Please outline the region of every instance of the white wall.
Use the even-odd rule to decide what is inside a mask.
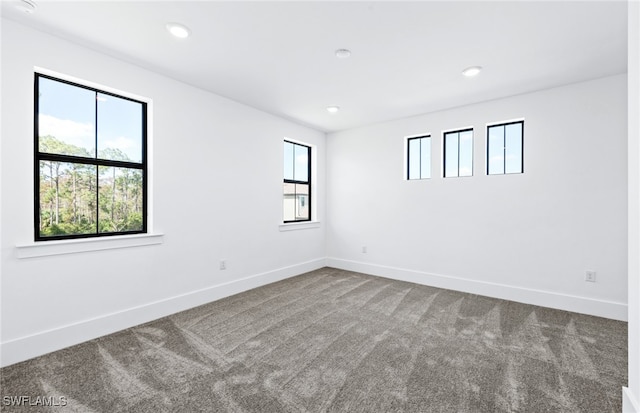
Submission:
[[[2,190],[3,186],[2,175],[2,168],[0,163],[0,287],[2,289],[3,268],[2,261],[3,242],[1,234],[2,232],[2,215],[3,195]],[[0,292],[0,366],[2,366],[1,361],[2,357],[2,351],[1,346],[2,338],[1,327],[3,318],[2,305],[1,290]],[[3,94],[3,87],[4,81],[1,81],[3,71],[1,61],[1,55],[0,57],[0,97],[4,95]],[[2,161],[3,152],[2,148],[3,146],[2,131],[0,127],[0,161],[1,163]],[[2,121],[2,99],[0,98],[0,125],[1,127]],[[1,25],[1,18],[0,23]]]
[[[629,378],[623,401],[623,412],[629,412],[640,413],[640,2],[632,0],[628,2],[629,11],[628,22],[628,81],[629,85],[628,108],[629,133],[628,138],[628,196],[629,200],[628,251],[628,301],[629,305],[628,318],[628,370]]]
[[[626,141],[627,131],[626,74],[596,80],[331,134],[327,138],[328,215],[327,219],[328,265],[480,294],[626,320],[627,282],[627,174]],[[524,147],[524,174],[495,176],[486,176],[485,141],[486,123],[525,118]],[[475,127],[474,158],[474,177],[442,179],[442,129]],[[404,181],[404,137],[427,132],[432,136],[432,180]],[[597,283],[584,282],[585,270],[597,271]]]
[[[2,20],[2,210],[1,252],[2,366],[197,305],[225,295],[324,266],[326,253],[324,224],[312,229],[281,232],[282,204],[283,137],[287,137],[316,145],[317,159],[318,219],[324,222],[325,135],[68,42],[8,21]],[[33,79],[34,65],[153,99],[152,203],[154,232],[164,234],[164,243],[157,245],[31,258],[18,258],[16,245],[33,243]],[[218,270],[219,259],[227,260],[227,271]]]

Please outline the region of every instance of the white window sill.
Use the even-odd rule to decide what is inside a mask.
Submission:
[[[44,241],[21,245],[16,245],[16,251],[17,257],[21,259],[48,256],[96,251],[114,249],[162,244],[164,235],[160,233],[154,234],[143,234],[116,236],[111,236],[99,238],[90,238],[69,240],[53,241]]]
[[[320,221],[305,221],[303,222],[298,222],[284,223],[279,225],[280,232],[298,230],[311,229],[320,227]]]

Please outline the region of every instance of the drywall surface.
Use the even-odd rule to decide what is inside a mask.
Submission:
[[[8,364],[146,321],[272,281],[324,266],[325,250],[324,208],[325,134],[295,124],[74,44],[3,19],[2,24],[2,252],[2,285],[2,365]],[[154,244],[84,252],[26,258],[34,249],[29,247],[33,242],[33,101],[34,67],[39,67],[152,99],[150,196],[151,220]],[[317,157],[315,183],[319,226],[295,231],[281,231],[282,213],[283,141],[285,137],[314,145]],[[219,261],[225,259],[227,270],[219,270]],[[55,252],[68,246],[45,249]],[[171,46],[166,52],[177,52]]]
[[[640,399],[640,3],[636,1],[629,1],[628,39],[628,120],[629,124],[628,145],[628,199],[629,218],[628,233],[628,301],[629,305],[628,318],[628,340],[629,360],[628,372],[629,376],[628,387],[625,392],[625,412],[640,413],[640,408],[637,403]],[[632,401],[636,400],[634,408]]]
[[[627,90],[626,74],[591,81],[330,134],[327,138],[328,220],[328,265],[438,286],[626,320],[627,278]],[[486,176],[486,124],[524,118],[524,174]],[[474,127],[473,177],[442,178],[442,130]],[[405,136],[431,134],[431,179],[406,181]],[[585,282],[586,270],[596,271],[596,283]],[[470,81],[482,82],[481,76]]]

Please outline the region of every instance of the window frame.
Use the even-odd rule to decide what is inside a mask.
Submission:
[[[289,144],[300,146],[307,149],[307,181],[304,181],[292,179],[286,179],[283,169],[283,184],[289,183],[292,184],[308,185],[308,192],[306,201],[308,208],[308,218],[304,219],[285,220],[283,215],[282,220],[283,224],[303,223],[307,223],[312,221],[314,209],[313,210],[312,183],[312,146],[310,145],[285,138],[282,144]],[[295,146],[294,147],[294,168],[295,166]],[[283,166],[284,168],[284,161]]]
[[[50,74],[36,69],[34,73],[34,201],[34,242],[39,242],[109,237],[126,235],[147,234],[149,229],[148,214],[149,209],[148,166],[149,107],[147,101],[129,96],[123,92],[115,91],[96,85],[83,84],[81,80],[70,80],[63,75]],[[40,205],[40,161],[61,162],[96,166],[96,232],[92,233],[61,235],[41,236],[39,226],[41,216]],[[40,152],[39,123],[39,78],[47,79],[92,91],[96,94],[95,112],[96,114],[94,135],[96,152],[94,158]],[[97,133],[98,93],[141,104],[142,111],[141,162],[123,161],[98,158],[98,137]],[[142,170],[142,226],[140,230],[109,232],[99,232],[99,215],[100,211],[99,196],[99,166],[122,168]]]
[[[442,174],[443,178],[457,178],[474,177],[474,152],[474,142],[475,138],[474,127],[467,127],[469,128],[456,129],[452,130],[442,131]],[[462,176],[460,174],[460,134],[466,132],[471,132],[471,137],[472,141],[471,146],[471,174]],[[446,140],[448,134],[458,134],[458,138],[457,141],[458,145],[457,150],[457,175],[453,176],[447,176],[446,172],[447,172],[446,166],[447,156],[447,151]]]
[[[431,157],[433,148],[432,145],[432,138],[430,134],[419,134],[421,135],[416,135],[405,137],[406,143],[406,167],[404,179],[410,181],[415,181],[431,179],[432,177],[432,166]],[[419,178],[411,178],[410,172],[411,170],[411,141],[416,139],[420,139],[420,149],[419,154],[420,154],[418,162],[419,164]],[[428,177],[422,177],[422,139],[428,139],[429,143],[429,155],[428,162],[429,166]]]
[[[519,119],[510,121],[488,124],[486,126],[486,173],[488,176],[499,175],[509,175],[524,174],[524,119]],[[520,166],[521,164],[520,172],[506,172],[506,126],[512,125],[520,123],[521,127],[520,148],[521,148],[520,155]],[[503,136],[503,173],[489,173],[490,163],[489,151],[490,147],[489,139],[490,133],[489,134],[490,128],[503,126],[505,128],[505,132]]]

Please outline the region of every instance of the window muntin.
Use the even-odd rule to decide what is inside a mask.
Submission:
[[[421,136],[407,139],[407,180],[427,179],[431,178],[431,140],[430,136]]]
[[[301,144],[288,141],[284,141],[284,170],[283,193],[283,220],[285,223],[311,220],[311,147],[306,145]]]
[[[473,129],[467,129],[463,130],[447,132],[443,133],[444,173],[444,177],[464,177],[473,175]]]
[[[518,121],[501,124],[487,126],[487,175],[523,173],[523,145],[524,121]]]
[[[35,77],[34,122],[35,154],[35,194],[34,198],[35,240],[39,241],[140,233],[147,233],[147,168],[146,153],[147,131],[147,103],[79,84],[37,73]]]

